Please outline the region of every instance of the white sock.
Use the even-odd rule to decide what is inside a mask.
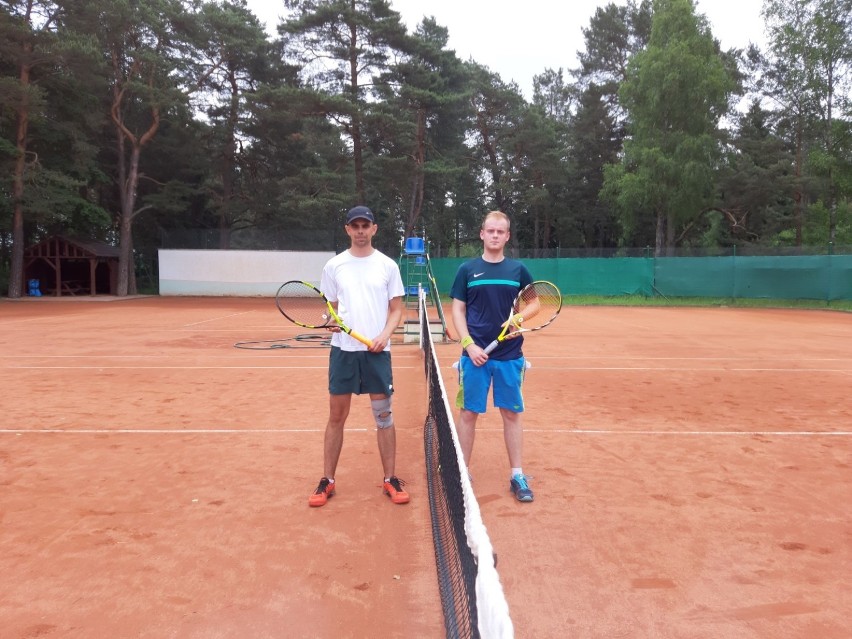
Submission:
[[[511,475],[512,479],[515,475],[523,475],[523,472],[521,467],[517,467],[519,468],[512,468],[511,471]]]

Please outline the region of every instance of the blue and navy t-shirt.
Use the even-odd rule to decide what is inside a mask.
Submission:
[[[460,266],[450,292],[450,297],[465,302],[467,309],[467,324],[470,335],[478,346],[484,348],[502,333],[502,325],[508,317],[514,301],[521,289],[533,281],[531,276],[524,264],[514,259],[506,258],[497,263],[488,262],[480,257],[464,263]],[[522,356],[523,336],[502,342],[488,357],[497,360],[511,360]]]

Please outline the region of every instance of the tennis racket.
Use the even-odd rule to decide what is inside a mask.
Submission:
[[[295,324],[306,328],[317,329],[336,325],[345,333],[368,346],[372,347],[372,340],[350,329],[341,319],[330,302],[320,290],[311,284],[303,281],[288,281],[281,285],[276,294],[275,300],[278,310],[289,320]]]
[[[554,321],[560,312],[562,305],[562,297],[558,288],[552,283],[545,281],[535,281],[522,289],[515,299],[508,318],[504,325],[501,334],[484,349],[485,354],[490,353],[502,342],[515,336],[517,333],[540,330]]]

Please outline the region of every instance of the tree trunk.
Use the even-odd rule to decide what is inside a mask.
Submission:
[[[802,183],[802,172],[803,138],[801,117],[797,123],[795,149],[795,165],[794,169],[795,183],[793,196],[794,202],[794,212],[796,239],[796,246],[801,247],[803,243],[803,227],[804,223]]]
[[[837,204],[837,199],[832,185],[830,195],[829,218],[829,235],[828,239],[829,243],[834,244],[836,237]],[[831,179],[831,170],[829,173],[829,179]]]
[[[663,254],[665,230],[665,219],[662,211],[657,211],[656,218],[655,245],[655,251],[654,253],[655,257],[661,257]]]
[[[417,112],[417,122],[416,145],[414,156],[414,177],[412,181],[411,203],[405,230],[405,237],[410,237],[415,233],[417,222],[421,216],[425,184],[425,110],[421,108]]]
[[[666,217],[666,227],[665,231],[666,237],[666,256],[670,257],[674,255],[675,244],[674,235],[675,225],[674,220],[674,216],[670,211]]]
[[[121,203],[121,211],[119,221],[119,258],[117,296],[127,296],[135,287],[135,277],[131,285],[131,272],[133,268],[132,223],[137,192],[139,161],[141,149],[136,143],[131,145],[130,160],[127,170],[126,181],[122,184]]]
[[[503,200],[503,193],[500,187],[501,171],[498,163],[497,152],[491,139],[488,126],[484,119],[483,114],[477,112],[477,123],[483,142],[483,147],[488,157],[492,179],[494,186],[495,208],[502,211],[504,203]]]
[[[129,274],[132,263],[132,237],[131,230],[132,220],[122,215],[119,222],[119,258],[118,271],[117,296],[123,297],[128,295],[129,287]]]
[[[14,168],[12,197],[13,205],[12,234],[12,248],[8,294],[8,298],[21,298],[24,282],[23,263],[24,243],[25,239],[24,230],[23,198],[24,194],[24,175],[26,168],[27,140],[29,111],[28,89],[30,82],[31,65],[22,62],[19,77],[21,92],[21,102],[17,110],[18,119],[16,134],[16,159]],[[32,53],[32,44],[28,42],[23,45],[24,55]]]
[[[222,199],[219,217],[219,249],[226,250],[230,248],[231,228],[233,223],[232,206],[235,196],[236,154],[237,143],[236,138],[236,131],[239,114],[239,90],[234,72],[229,72],[229,79],[231,90],[231,97],[225,135],[225,143],[223,148],[222,167]]]
[[[159,127],[160,113],[158,105],[150,108],[152,123],[141,137],[137,137],[125,126],[121,111],[123,92],[117,81],[113,88],[113,101],[110,114],[118,135],[120,191],[120,210],[118,223],[119,231],[119,257],[117,295],[121,297],[136,293],[135,265],[133,258],[132,227],[133,218],[140,212],[135,210],[139,175],[139,161],[142,149],[155,135]],[[130,154],[129,163],[125,160],[125,143],[130,144]],[[114,55],[114,64],[118,57]]]
[[[362,147],[362,139],[359,114],[355,113],[352,118],[352,129],[353,153],[356,189],[358,200],[358,204],[367,204],[366,199],[366,191],[364,181],[364,169]]]
[[[541,225],[539,216],[534,214],[533,219],[533,257],[538,259],[541,255],[540,250],[540,243],[539,238],[541,231]]]
[[[125,152],[126,143],[124,135],[120,127],[117,126],[118,139],[117,137],[118,165],[117,169],[119,189],[119,212],[117,216],[116,224],[119,232],[119,265],[116,286],[116,296],[127,295],[126,281],[127,283],[127,259],[123,258],[124,244],[121,239],[122,235],[122,227],[124,216],[125,189],[128,182],[128,177],[127,158]],[[125,259],[124,271],[122,271],[122,259]]]
[[[827,154],[833,164],[833,155],[834,151],[833,138],[833,119],[834,69],[833,65],[829,65],[827,86],[828,90],[827,101],[826,148]],[[829,191],[828,195],[829,223],[829,243],[833,244],[836,238],[837,200],[837,192],[833,178],[833,170],[831,165],[829,165],[828,176],[828,187]]]
[[[220,214],[219,229],[219,250],[226,250],[230,249],[231,231],[231,226],[227,221],[225,214]]]
[[[350,86],[352,101],[351,135],[353,144],[353,155],[356,190],[358,200],[357,204],[366,205],[366,191],[364,183],[364,174],[360,113],[360,109],[358,96],[359,80],[358,72],[357,29],[355,24],[349,24],[350,34],[349,60],[350,72]],[[351,1],[351,10],[354,14],[356,9],[354,0]]]

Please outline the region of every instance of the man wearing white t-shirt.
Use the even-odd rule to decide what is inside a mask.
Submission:
[[[383,490],[396,505],[409,502],[409,495],[402,487],[405,483],[395,475],[396,440],[391,405],[393,390],[390,339],[402,319],[404,288],[399,269],[395,262],[372,246],[372,239],[378,229],[372,211],[367,206],[356,206],[349,211],[346,218],[345,230],[351,241],[350,248],[327,262],[322,273],[320,288],[347,326],[371,338],[373,345],[369,347],[333,326],[329,364],[330,411],[324,438],[324,475],[309,499],[309,506],[323,506],[335,492],[335,473],[342,447],[344,426],[350,410],[352,394],[369,394],[374,419],[377,426],[377,441],[384,473]]]

